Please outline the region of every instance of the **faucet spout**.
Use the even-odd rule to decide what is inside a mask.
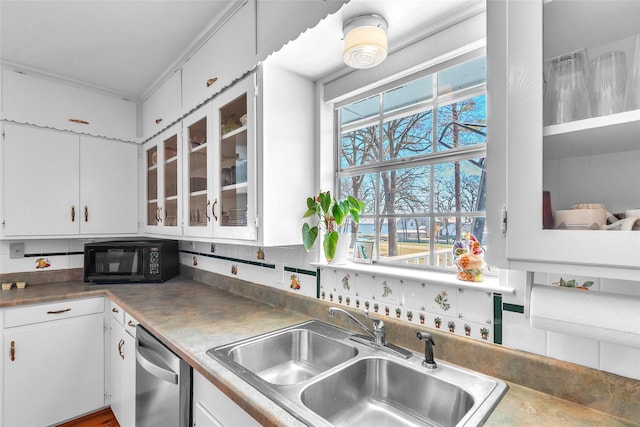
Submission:
[[[385,335],[386,331],[385,329],[384,322],[380,319],[374,318],[370,316],[367,310],[363,310],[362,313],[369,319],[373,322],[373,330],[361,322],[350,313],[347,311],[337,307],[330,307],[328,313],[331,317],[335,316],[335,312],[340,312],[344,314],[353,321],[365,331],[371,335],[375,339],[375,344],[383,346],[386,344]]]
[[[434,369],[438,367],[434,359],[433,351],[433,347],[435,344],[432,335],[427,332],[417,332],[417,338],[420,340],[425,342],[425,359],[421,364],[428,369]]]

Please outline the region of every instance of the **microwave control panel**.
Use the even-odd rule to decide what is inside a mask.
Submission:
[[[159,252],[159,248],[151,248],[150,250],[149,267],[149,274],[153,276],[158,275],[160,274],[159,263],[160,256]]]

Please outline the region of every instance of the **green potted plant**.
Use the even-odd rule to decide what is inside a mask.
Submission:
[[[334,259],[338,245],[340,234],[346,234],[350,228],[351,222],[359,224],[359,215],[364,212],[364,203],[351,196],[343,200],[336,200],[328,190],[327,192],[321,192],[315,197],[308,197],[306,202],[307,204],[307,210],[303,216],[303,218],[315,217],[319,220],[315,226],[305,222],[302,227],[302,237],[304,248],[310,252],[321,230],[324,233],[323,242],[324,255],[329,263]],[[342,236],[346,241],[348,246],[348,235]]]

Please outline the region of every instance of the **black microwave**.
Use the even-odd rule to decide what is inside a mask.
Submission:
[[[165,281],[179,274],[178,242],[173,240],[150,239],[148,240],[113,241],[84,244],[84,281],[91,283],[127,283],[138,282],[145,283]]]

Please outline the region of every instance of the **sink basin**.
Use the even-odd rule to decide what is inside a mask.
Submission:
[[[209,349],[207,354],[251,385],[303,423],[312,426],[418,426],[459,427],[482,426],[508,389],[505,382],[439,361],[437,369],[427,369],[422,366],[423,356],[407,351],[405,355],[391,349],[363,344],[353,332],[320,321],[313,320],[229,344]]]
[[[460,387],[386,358],[373,357],[360,360],[314,383],[302,391],[301,400],[304,405],[335,426],[370,426],[374,425],[413,426],[419,425],[438,426],[455,426],[468,412],[473,406],[474,400],[472,396]]]
[[[359,353],[356,347],[341,342],[306,328],[295,328],[264,335],[243,343],[222,347],[214,350],[269,383],[279,385],[290,385],[302,382],[330,369],[337,365],[353,358]]]

